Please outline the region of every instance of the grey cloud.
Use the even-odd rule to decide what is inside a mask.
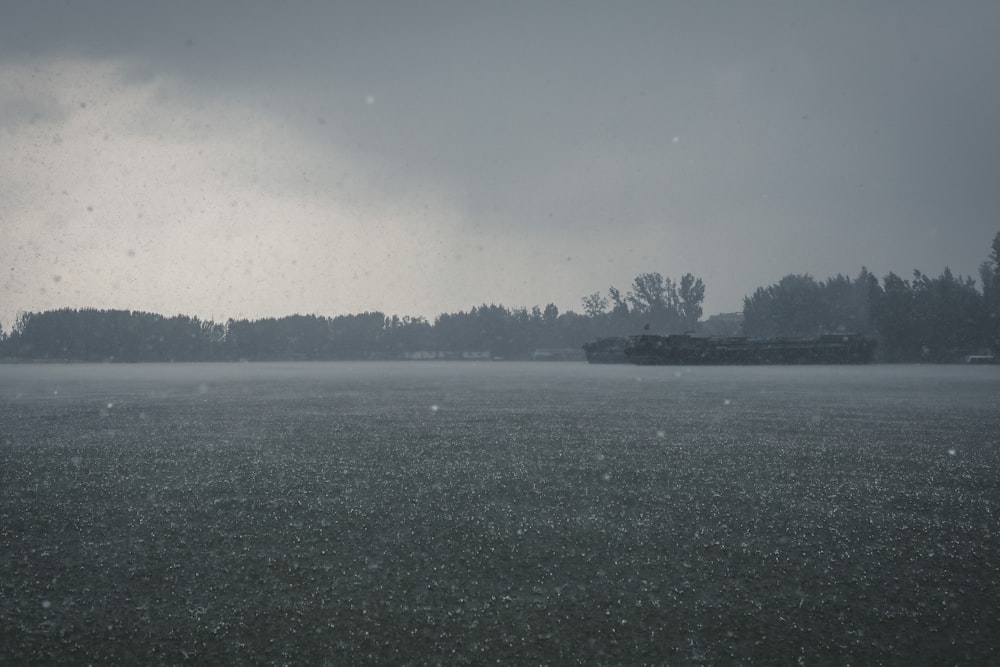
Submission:
[[[725,307],[736,307],[742,291],[786,270],[784,266],[759,267],[761,257],[794,258],[786,269],[855,271],[865,262],[875,271],[937,270],[936,261],[970,272],[995,229],[1000,190],[992,181],[1000,148],[994,126],[1000,107],[1000,85],[995,73],[1000,6],[992,2],[885,2],[801,3],[576,2],[526,3],[111,2],[18,2],[0,28],[0,60],[59,56],[122,60],[126,85],[166,74],[180,82],[174,93],[194,105],[210,97],[234,103],[301,137],[303,142],[352,166],[353,174],[311,163],[279,179],[289,191],[336,190],[339,183],[358,181],[419,207],[423,197],[451,199],[478,225],[512,235],[589,233],[637,238],[687,238],[689,270],[742,273],[708,290],[726,290]],[[34,112],[29,101],[5,101],[4,117],[22,119]],[[739,257],[716,257],[727,236],[742,240]],[[582,293],[621,277],[595,274]],[[566,295],[563,305],[573,307],[578,296]],[[931,233],[947,224],[955,233]]]

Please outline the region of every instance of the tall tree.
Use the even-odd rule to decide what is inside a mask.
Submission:
[[[582,298],[582,302],[585,314],[589,317],[593,318],[597,318],[604,315],[609,305],[609,301],[598,292],[595,292]]]
[[[850,296],[853,319],[852,332],[869,335],[874,334],[873,310],[881,294],[881,288],[878,278],[868,271],[866,267],[862,267],[861,271],[853,283]]]
[[[674,331],[680,328],[680,316],[678,312],[678,299],[676,287],[670,278],[665,278],[657,272],[639,274],[634,280],[627,297],[633,314],[643,320],[643,327],[653,331],[662,333]]]
[[[772,286],[758,288],[753,295],[744,299],[744,334],[753,338],[768,338],[779,337],[808,338],[823,332],[823,307],[821,299],[821,286],[809,275],[788,274]]]
[[[612,315],[618,317],[623,316],[627,316],[630,310],[628,304],[627,298],[623,297],[620,291],[616,287],[611,286],[608,291],[612,306]]]
[[[694,330],[703,313],[702,304],[705,293],[705,286],[702,279],[694,277],[690,272],[682,276],[678,290],[678,308],[681,320],[685,329],[689,331]]]
[[[998,232],[992,242],[991,251],[988,261],[983,263],[980,268],[980,275],[982,280],[983,288],[985,326],[987,331],[988,343],[995,353],[1000,353],[1000,232]]]
[[[995,236],[992,242],[991,249],[990,260],[994,268],[994,276],[1000,281],[1000,231]]]
[[[914,310],[911,325],[918,335],[923,357],[931,361],[952,361],[986,343],[983,302],[971,278],[956,276],[946,267],[938,278],[932,278],[918,271],[914,272],[912,285]]]

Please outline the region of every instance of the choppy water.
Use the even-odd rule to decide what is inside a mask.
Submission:
[[[365,363],[357,364],[41,365],[0,366],[0,662],[372,662],[835,663],[983,662],[1000,651],[1000,571],[1000,373],[997,368],[946,366],[679,368],[530,363]]]

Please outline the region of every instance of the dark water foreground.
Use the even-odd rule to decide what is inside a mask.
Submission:
[[[0,367],[0,663],[323,663],[858,664],[996,664],[1000,641],[1000,369],[953,367],[644,368],[574,364],[370,364]]]

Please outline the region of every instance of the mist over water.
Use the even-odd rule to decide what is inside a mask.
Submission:
[[[457,362],[453,363],[319,363],[6,366],[0,374],[0,581],[0,661],[88,661],[503,662],[778,662],[977,661],[996,653],[1000,493],[1000,376],[993,367],[923,366],[689,368]]]

